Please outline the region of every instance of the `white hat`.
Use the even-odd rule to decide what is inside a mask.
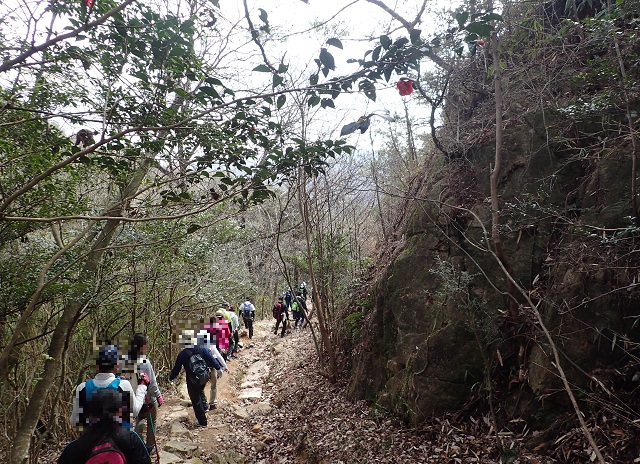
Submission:
[[[197,341],[195,337],[195,332],[194,330],[186,329],[188,330],[183,330],[179,337],[179,342],[181,345],[185,345],[187,347],[194,347]]]
[[[210,338],[209,334],[206,330],[202,330],[198,332],[197,337],[197,342],[199,346],[205,346],[209,344]]]

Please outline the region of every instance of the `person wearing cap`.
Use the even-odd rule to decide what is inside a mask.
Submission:
[[[251,303],[251,299],[248,295],[244,302],[240,305],[239,310],[243,320],[245,326],[248,330],[250,340],[253,336],[253,322],[255,319],[255,306]]]
[[[197,343],[199,347],[203,347],[210,351],[211,355],[220,363],[222,369],[215,372],[215,375],[211,375],[210,382],[210,394],[208,402],[208,409],[212,410],[217,408],[217,380],[222,376],[222,371],[228,371],[228,367],[222,356],[216,347],[211,341],[210,334],[205,330],[200,330],[197,335]],[[203,389],[202,398],[203,404],[207,405],[207,400]]]
[[[221,366],[217,360],[213,358],[209,350],[197,346],[197,341],[194,330],[183,330],[179,338],[179,343],[183,348],[178,355],[173,368],[169,376],[170,381],[175,379],[180,373],[183,367],[186,373],[186,382],[188,394],[192,404],[197,421],[197,425],[201,427],[207,427],[207,422],[206,411],[208,408],[203,404],[202,397],[205,385],[200,386],[192,383],[192,374],[190,360],[193,355],[199,354],[205,362],[207,366],[216,370],[220,370]]]
[[[130,427],[133,420],[139,413],[143,405],[149,383],[149,377],[142,373],[138,379],[138,384],[135,390],[127,379],[115,378],[118,367],[119,355],[117,347],[113,345],[106,345],[100,349],[96,361],[98,372],[94,378],[80,384],[76,387],[73,398],[73,404],[71,416],[71,424],[82,432],[88,424],[87,405],[96,390],[107,388],[123,392],[123,424]]]

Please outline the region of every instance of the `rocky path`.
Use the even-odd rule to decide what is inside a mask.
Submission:
[[[271,374],[281,375],[274,366],[280,357],[286,357],[286,345],[295,346],[294,338],[306,337],[295,333],[289,335],[284,339],[272,333],[271,321],[260,321],[255,324],[253,339],[249,340],[245,333],[241,338],[242,349],[229,365],[229,369],[218,382],[218,408],[208,412],[208,428],[195,428],[195,418],[184,383],[169,395],[159,414],[157,439],[161,464],[183,463],[190,464],[212,463],[233,464],[256,462],[256,456],[267,450],[277,439],[263,429],[261,424],[265,416],[271,414],[274,408],[271,403],[275,386]],[[152,462],[157,463],[155,455]],[[209,392],[208,386],[204,392]]]

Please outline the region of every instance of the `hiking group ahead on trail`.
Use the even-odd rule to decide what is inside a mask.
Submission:
[[[71,423],[81,435],[66,446],[58,460],[58,464],[151,464],[151,456],[155,454],[159,462],[155,433],[157,425],[158,410],[164,402],[151,361],[146,356],[148,341],[144,334],[136,333],[130,341],[130,348],[127,354],[121,354],[115,345],[109,344],[100,348],[96,359],[97,373],[93,378],[79,384],[74,391]],[[206,412],[217,408],[217,382],[242,346],[239,342],[239,318],[231,304],[223,303],[208,320],[196,328],[185,328],[178,336],[180,349],[168,379],[173,382],[184,369],[188,394],[197,420],[196,427],[206,427],[208,423]],[[282,335],[284,338],[290,309],[295,321],[295,329],[305,321],[306,307],[302,291],[294,296],[290,290],[279,297],[273,308],[273,315],[277,319],[275,333],[282,322]],[[253,324],[256,314],[256,309],[248,296],[238,309],[249,337],[253,339]],[[208,401],[205,392],[206,384],[210,385]],[[146,425],[146,441],[140,437]]]

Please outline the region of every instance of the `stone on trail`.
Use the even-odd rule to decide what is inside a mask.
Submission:
[[[253,387],[255,388],[251,388],[245,389],[240,391],[239,395],[238,395],[240,399],[257,399],[261,398],[262,394],[262,388],[260,387]]]
[[[254,414],[259,415],[268,413],[272,411],[273,407],[269,404],[265,402],[258,402],[260,403],[253,404],[246,407],[245,408],[249,414]]]
[[[188,420],[188,412],[185,408],[179,407],[181,408],[169,410],[172,411],[163,418],[166,421],[180,421],[180,422]]]
[[[239,408],[238,408],[233,411],[233,415],[238,418],[243,419],[247,419],[249,416],[250,415],[246,408],[241,407]]]
[[[246,381],[242,383],[240,387],[241,389],[245,389],[254,387],[259,384],[259,381],[255,380],[249,380],[251,381]]]
[[[228,451],[223,454],[214,454],[209,457],[211,463],[216,464],[245,464],[247,458],[233,451]]]
[[[181,463],[185,460],[183,458],[169,452],[160,449],[159,453],[160,463],[163,464],[172,464]]]
[[[260,424],[256,424],[252,427],[252,431],[255,433],[257,433],[261,431],[262,427]]]
[[[164,445],[164,449],[167,451],[177,453],[186,457],[190,457],[194,455],[199,455],[200,451],[199,447],[195,444],[172,440]]]
[[[174,420],[171,424],[170,435],[171,439],[180,438],[190,438],[191,434],[187,428],[180,421]]]

